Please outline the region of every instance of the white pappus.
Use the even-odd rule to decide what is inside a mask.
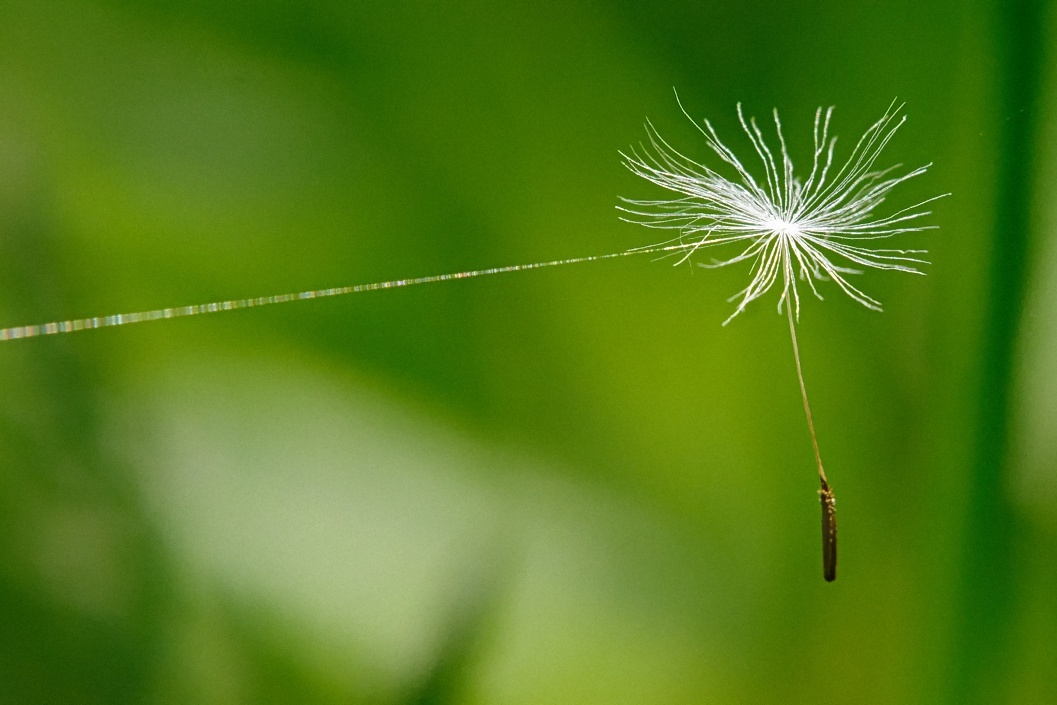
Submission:
[[[874,168],[879,155],[906,119],[894,101],[883,116],[865,132],[841,168],[834,168],[835,137],[829,137],[833,107],[815,111],[812,167],[805,181],[795,176],[777,110],[773,114],[779,150],[776,158],[754,118],[746,120],[740,102],[737,107],[739,121],[761,162],[766,177],[759,182],[723,142],[709,121],[693,122],[713,152],[737,175],[735,181],[677,151],[647,122],[648,143],[622,154],[626,166],[634,173],[679,195],[669,200],[623,200],[624,219],[654,228],[678,230],[678,237],[663,244],[679,258],[677,264],[688,262],[701,250],[727,245],[741,248],[729,258],[694,263],[706,269],[750,261],[752,277],[747,287],[730,299],[739,303],[724,325],[744,310],[749,303],[765,295],[781,277],[778,311],[789,300],[799,317],[798,275],[821,300],[815,281],[831,280],[849,296],[870,309],[880,310],[880,303],[849,282],[848,275],[861,273],[863,267],[919,274],[925,250],[880,248],[873,243],[902,234],[932,229],[937,226],[917,224],[918,219],[931,213],[922,206],[949,194],[934,197],[882,217],[874,212],[897,185],[925,173],[931,163],[898,175],[901,164],[882,169]]]

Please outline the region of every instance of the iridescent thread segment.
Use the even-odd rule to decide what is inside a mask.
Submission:
[[[178,307],[163,308],[145,311],[69,320],[0,329],[0,341],[13,340],[125,325],[272,305],[277,304],[434,283],[572,264],[591,262],[651,252],[658,252],[673,249],[669,246],[631,250],[608,254],[507,266],[412,278],[251,298],[238,299]]]

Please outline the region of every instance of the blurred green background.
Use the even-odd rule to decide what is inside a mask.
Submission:
[[[871,272],[862,285],[887,305],[879,316],[836,294],[805,304],[799,338],[823,454],[839,500],[842,559],[836,584],[821,580],[817,487],[785,324],[770,298],[721,329],[745,270],[696,272],[633,258],[0,345],[0,703],[1057,703],[1057,91],[1053,16],[1044,2],[554,2],[521,3],[174,0],[169,2],[6,0],[0,6],[0,326],[619,251],[658,240],[655,233],[616,220],[616,198],[660,195],[621,167],[617,151],[643,138],[645,117],[687,154],[707,159],[704,144],[673,101],[674,85],[693,116],[710,118],[742,155],[733,106],[761,115],[780,108],[795,160],[806,161],[814,108],[836,104],[835,129],[845,150],[898,96],[910,117],[882,161],[936,165],[896,194],[892,209],[950,190],[930,220],[942,229],[916,237],[934,261],[926,278]]]

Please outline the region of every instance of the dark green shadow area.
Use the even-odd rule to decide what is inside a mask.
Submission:
[[[1031,0],[994,5],[1001,118],[999,126],[994,237],[991,248],[976,437],[976,452],[970,477],[953,671],[948,703],[986,703],[1002,701],[1008,690],[1008,679],[1013,660],[1018,598],[1022,593],[1030,534],[1012,501],[1011,448],[1013,370],[1031,264],[1027,257],[1040,234],[1032,232],[1039,162],[1036,156],[1045,65],[1049,3]]]

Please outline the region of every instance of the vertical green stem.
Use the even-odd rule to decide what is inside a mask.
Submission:
[[[1004,696],[1007,681],[1017,578],[1014,561],[1017,545],[1018,524],[1007,490],[1008,446],[1011,368],[1024,295],[1035,168],[1034,152],[1045,20],[1044,4],[1039,0],[1006,0],[995,2],[1001,120],[999,124],[995,221],[977,421],[975,462],[971,469],[962,566],[949,701],[961,705],[998,702]]]

